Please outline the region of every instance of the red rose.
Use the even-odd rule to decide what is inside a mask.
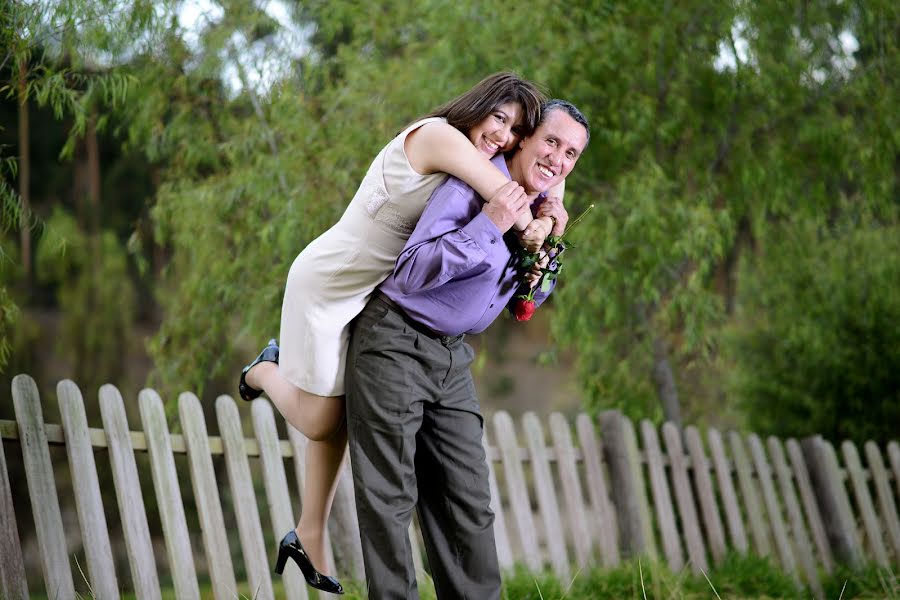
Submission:
[[[520,298],[517,301],[514,308],[514,316],[517,321],[526,321],[530,320],[536,309],[536,304],[534,300],[528,300]]]

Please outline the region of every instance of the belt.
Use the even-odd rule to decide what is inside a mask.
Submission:
[[[462,339],[465,334],[460,334],[452,336],[447,336],[436,332],[408,315],[397,303],[382,292],[378,291],[373,298],[381,302],[394,312],[401,316],[407,324],[408,324],[414,329],[430,337],[440,341],[442,344],[447,345],[454,343]]]

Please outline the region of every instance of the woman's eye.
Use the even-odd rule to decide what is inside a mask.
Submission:
[[[500,114],[494,114],[495,118],[501,123],[505,124],[506,120],[505,116],[504,116]]]

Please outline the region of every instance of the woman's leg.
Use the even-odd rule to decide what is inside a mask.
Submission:
[[[318,571],[328,575],[328,566],[325,560],[324,534],[347,444],[347,435],[344,420],[344,396],[328,397],[315,395],[296,387],[281,375],[276,364],[271,362],[260,362],[246,374],[246,383],[256,389],[263,390],[288,423],[306,436],[310,441],[306,450],[306,470],[302,501],[302,512],[296,531],[301,543]]]
[[[339,474],[347,449],[347,429],[343,423],[335,434],[328,440],[310,441],[306,448],[306,469],[304,487],[302,494],[301,514],[296,530],[297,534],[315,567],[323,574],[331,574],[325,558],[325,532],[339,478]]]

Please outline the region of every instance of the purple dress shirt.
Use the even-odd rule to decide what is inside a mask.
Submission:
[[[434,191],[415,229],[398,259],[393,273],[381,285],[381,291],[398,305],[408,316],[440,335],[454,336],[466,333],[479,333],[489,326],[516,295],[527,293],[528,287],[521,283],[522,272],[519,268],[519,243],[514,234],[503,235],[496,226],[482,211],[484,200],[466,183],[451,176]],[[510,177],[504,157],[500,155],[491,160],[506,176]],[[549,294],[552,288],[547,292],[536,291],[534,299],[539,305]],[[543,193],[531,205],[533,213],[544,199]]]

